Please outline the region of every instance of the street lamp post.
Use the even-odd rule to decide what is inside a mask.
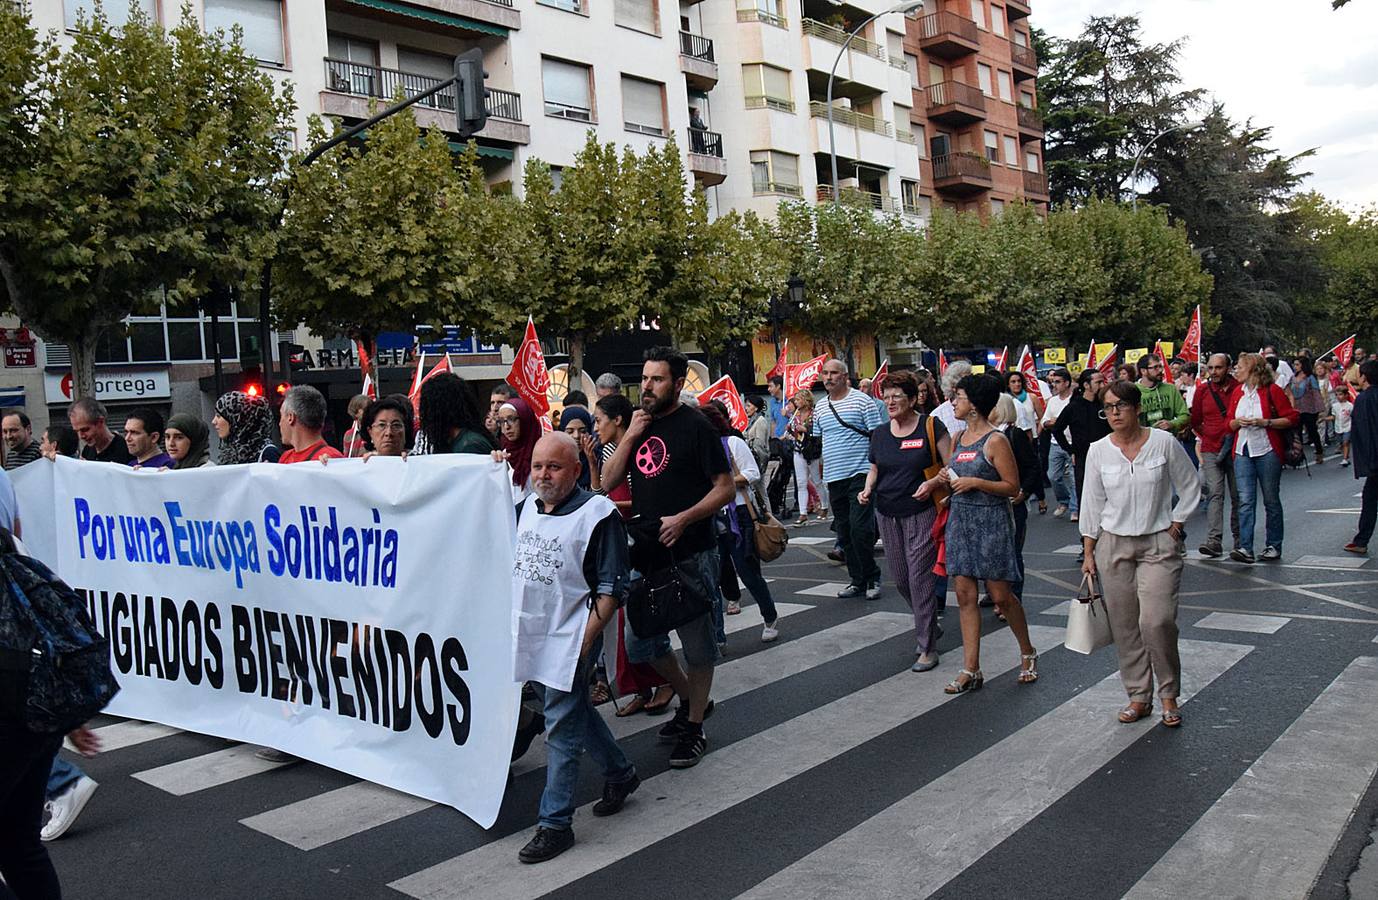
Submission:
[[[803,307],[805,283],[797,274],[792,274],[787,282],[787,291],[782,295],[772,296],[770,306],[770,314],[774,347],[777,359],[780,351],[781,335],[781,326],[788,316],[798,312]]]
[[[1203,120],[1194,120],[1172,126],[1160,132],[1151,139],[1136,155],[1129,180],[1132,193],[1131,200],[1131,206],[1133,210],[1137,211],[1137,191],[1134,186],[1137,181],[1137,177],[1142,158],[1150,147],[1161,137],[1178,130],[1189,131],[1204,127],[1205,123]]]
[[[843,56],[847,51],[851,42],[861,31],[878,18],[893,13],[909,13],[924,7],[924,0],[907,0],[905,2],[871,16],[848,33],[830,69],[826,92],[827,118],[829,135],[833,201],[835,207],[839,202],[838,165],[837,160],[833,103],[833,90],[836,70]]]

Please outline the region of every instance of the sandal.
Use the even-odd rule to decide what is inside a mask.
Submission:
[[[590,700],[595,706],[604,704],[612,700],[612,696],[611,691],[607,683],[600,681],[594,684],[590,692]]]
[[[647,715],[655,716],[666,713],[674,699],[674,690],[668,685],[662,685],[656,689],[655,693],[649,701],[645,703],[643,709]],[[664,691],[664,699],[657,703],[657,699],[661,696]]]
[[[808,517],[804,515],[798,518],[794,525],[796,528],[805,526],[808,522]]]
[[[1131,701],[1118,715],[1118,721],[1123,724],[1131,724],[1151,715],[1152,711],[1152,704],[1134,701]]]
[[[618,717],[624,717],[632,715],[643,710],[648,700],[648,696],[643,693],[638,693],[624,706],[618,709],[615,714]]]
[[[954,679],[943,689],[946,694],[959,694],[978,690],[984,685],[984,677],[981,670],[971,671],[964,668],[959,671],[958,677]],[[962,676],[966,676],[967,680],[961,681]]]
[[[1037,664],[1038,654],[1036,650],[1030,654],[1021,654],[1021,662],[1028,662],[1030,666],[1021,669],[1017,679],[1017,683],[1022,684],[1030,684],[1038,680]]]
[[[1047,505],[1046,500],[1038,500],[1038,511],[1040,515],[1044,515],[1047,511]]]
[[[1172,728],[1179,727],[1182,723],[1182,717],[1179,709],[1164,709],[1161,718],[1162,723],[1165,727]]]

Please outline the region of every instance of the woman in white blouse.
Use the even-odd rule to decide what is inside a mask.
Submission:
[[[1112,428],[1111,434],[1093,443],[1088,452],[1079,526],[1084,544],[1083,572],[1099,575],[1120,664],[1120,674],[1131,702],[1119,714],[1119,722],[1129,724],[1151,714],[1154,679],[1163,708],[1162,723],[1172,728],[1182,724],[1178,703],[1180,668],[1176,617],[1184,551],[1184,523],[1200,502],[1200,483],[1196,471],[1179,442],[1168,432],[1139,425],[1141,394],[1136,384],[1120,380],[1105,390],[1103,414]],[[1172,504],[1174,490],[1179,500]]]

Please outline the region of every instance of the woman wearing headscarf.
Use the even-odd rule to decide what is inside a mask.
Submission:
[[[210,460],[209,447],[209,430],[206,424],[198,417],[183,412],[169,417],[164,433],[167,453],[175,462],[175,469],[181,470],[216,465]]]
[[[212,424],[220,439],[219,465],[229,465],[262,462],[277,462],[281,450],[271,441],[272,411],[266,398],[237,391],[224,393],[216,402]]]
[[[593,417],[586,408],[579,406],[569,406],[564,409],[560,418],[560,430],[571,436],[579,447],[579,458],[581,469],[577,482],[579,487],[590,488],[591,476],[595,464],[596,455],[590,456],[585,448],[586,439],[595,435],[594,421]]]
[[[518,501],[523,500],[530,492],[530,475],[532,451],[542,432],[541,426],[536,414],[525,400],[514,396],[499,407],[497,417],[501,438],[501,457],[512,466],[512,478]]]

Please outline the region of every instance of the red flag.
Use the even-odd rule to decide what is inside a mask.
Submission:
[[[1085,368],[1092,369],[1097,367],[1096,354],[1096,343],[1093,338],[1088,349],[1087,360]]]
[[[1018,362],[1018,370],[1021,374],[1025,383],[1025,389],[1042,402],[1046,402],[1047,398],[1045,397],[1040,383],[1034,358],[1027,344]]]
[[[1182,343],[1179,355],[1187,363],[1202,363],[1201,342],[1202,338],[1201,329],[1200,308],[1198,304],[1194,312],[1185,338]]]
[[[884,379],[889,375],[888,361],[888,357],[880,366],[872,380],[871,389],[871,394],[877,398],[881,397],[883,391]]]
[[[1008,354],[1008,344],[1002,350],[997,359],[994,369],[999,372],[1003,372],[1006,370]]]
[[[719,400],[726,405],[729,413],[729,419],[733,427],[740,431],[747,427],[748,417],[741,397],[730,376],[724,376],[703,390],[697,397],[700,406],[706,406],[713,400]]]
[[[825,353],[804,363],[793,365],[787,365],[785,371],[785,388],[787,397],[793,397],[799,390],[810,388],[814,382],[819,379],[822,367],[829,357]]]
[[[1331,349],[1326,355],[1334,354],[1338,363],[1342,368],[1347,369],[1352,365],[1354,349],[1357,335],[1351,335]]]
[[[542,418],[546,417],[550,407],[547,395],[550,385],[550,378],[533,321],[529,316],[524,338],[516,353],[511,369],[505,379],[532,408]]]
[[[783,377],[785,373],[787,352],[788,352],[788,338],[782,343],[776,363],[765,375],[766,381],[777,375]]]
[[[944,374],[948,366],[948,362],[945,356],[943,349],[938,350],[938,357],[937,362],[939,374],[940,376]]]
[[[1159,357],[1166,368],[1169,361],[1170,357],[1163,346],[1160,338],[1154,342],[1153,354]]]
[[[1102,360],[1097,361],[1096,366],[1106,377],[1107,381],[1113,377],[1118,358],[1119,349],[1116,343]]]
[[[371,400],[377,400],[377,391],[371,376],[370,358],[364,343],[356,339],[356,345],[361,369],[363,376],[363,385],[361,393],[365,394]]]
[[[418,412],[419,419],[419,398],[422,386],[433,377],[440,373],[454,371],[448,352],[444,358],[422,377],[415,381],[412,391],[409,395],[409,400],[412,404],[414,411]],[[421,366],[424,361],[424,354],[418,361],[417,377],[421,372]]]

